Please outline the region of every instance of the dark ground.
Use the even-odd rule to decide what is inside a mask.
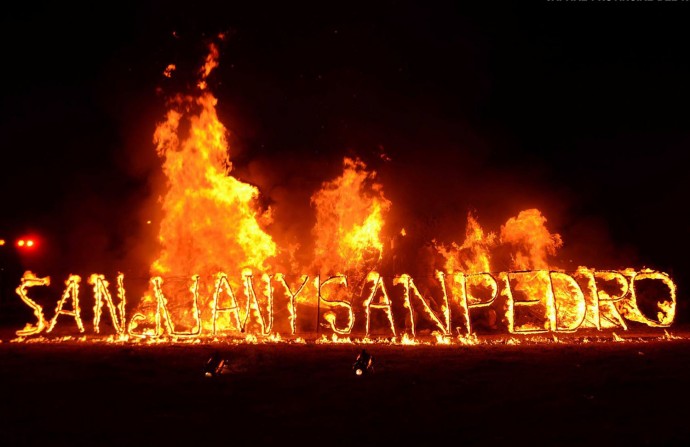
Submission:
[[[84,343],[75,341],[52,343],[13,343],[5,336],[0,344],[0,395],[2,399],[0,445],[91,445],[95,446],[168,445],[204,446],[213,445],[546,445],[688,445],[690,441],[690,389],[687,382],[690,375],[690,330],[672,329],[667,333],[680,338],[666,339],[663,328],[640,336],[623,332],[624,342],[602,341],[612,334],[600,334],[605,338],[582,344],[582,337],[561,338],[561,343],[485,344],[474,346],[364,346],[375,358],[375,372],[358,378],[350,368],[362,344],[185,344],[165,345]],[[229,372],[213,378],[204,377],[203,366],[215,350],[229,360]]]

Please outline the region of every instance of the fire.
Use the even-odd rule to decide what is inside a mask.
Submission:
[[[508,219],[498,232],[485,232],[474,214],[468,213],[463,242],[446,246],[433,242],[445,261],[446,273],[436,270],[434,294],[427,278],[419,278],[420,287],[411,276],[399,271],[389,284],[376,270],[383,259],[384,244],[381,233],[392,204],[386,197],[374,171],[358,158],[344,157],[342,175],[324,182],[310,199],[316,217],[312,230],[313,258],[308,268],[312,275],[313,290],[309,289],[309,274],[288,281],[283,273],[271,271],[279,250],[266,229],[271,220],[271,210],[257,207],[258,188],[233,177],[226,128],[220,123],[215,108],[217,101],[208,91],[207,78],[218,64],[218,48],[212,44],[201,71],[196,96],[174,96],[166,120],[157,127],[154,137],[169,187],[162,201],[163,218],[159,235],[161,253],[151,268],[153,293],[144,297],[141,303],[155,309],[153,333],[194,336],[202,331],[202,309],[212,315],[204,327],[214,335],[227,331],[273,336],[275,305],[288,311],[289,330],[294,337],[298,330],[298,306],[316,304],[317,328],[326,328],[335,336],[351,335],[359,309],[363,309],[365,338],[369,336],[372,319],[385,322],[392,337],[397,338],[400,326],[388,288],[403,288],[406,329],[401,332],[404,339],[417,336],[417,321],[425,320],[440,344],[455,336],[468,340],[474,333],[472,321],[482,313],[485,327],[496,328],[503,323],[511,333],[568,332],[583,327],[602,328],[602,321],[627,329],[623,315],[631,321],[649,322],[637,306],[617,304],[628,295],[633,278],[625,277],[626,291],[613,299],[596,284],[606,277],[583,268],[572,276],[555,270],[548,260],[564,244],[560,235],[549,232],[540,209],[527,209]],[[184,294],[163,292],[164,278],[192,278],[191,305],[184,306]],[[657,325],[666,326],[673,318],[675,307],[675,289],[671,281],[671,298],[661,302]],[[493,273],[493,250],[509,249],[512,272]],[[174,328],[170,307],[186,307],[177,318],[186,321],[189,330],[181,333]],[[131,321],[142,322],[146,316],[137,312]],[[227,273],[242,271],[240,280]],[[170,76],[175,67],[169,65],[164,75]],[[205,288],[199,285],[200,277],[207,281]],[[399,234],[405,238],[407,231],[402,227]],[[252,272],[262,272],[256,279]],[[189,125],[185,134],[180,130]]]
[[[65,282],[66,288],[61,298],[57,304],[54,315],[47,330],[48,333],[52,332],[56,325],[59,316],[64,315],[71,316],[75,319],[79,332],[83,333],[85,330],[81,317],[81,310],[79,304],[79,285],[82,279],[77,275],[70,275],[68,279]],[[72,310],[65,309],[65,305],[70,299]]]
[[[518,216],[509,218],[501,227],[498,235],[494,232],[486,232],[480,225],[478,220],[472,213],[468,214],[463,244],[452,242],[448,246],[435,242],[435,247],[445,260],[445,269],[449,272],[479,273],[492,271],[492,251],[502,247],[510,249],[511,257],[511,268],[517,270],[544,269],[553,268],[548,261],[548,256],[555,255],[563,243],[561,235],[550,233],[545,224],[547,220],[538,209],[528,209],[520,212]]]
[[[38,286],[45,286],[50,285],[50,277],[39,278],[32,271],[26,271],[21,280],[21,284],[17,287],[16,292],[23,301],[32,309],[37,321],[36,325],[27,324],[24,329],[17,331],[17,335],[21,337],[41,333],[46,327],[47,323],[44,316],[42,306],[27,296],[27,288]]]
[[[116,277],[117,305],[104,274],[93,274],[87,278],[93,294],[93,332],[98,335],[105,305],[117,340],[198,340],[203,334],[214,338],[240,335],[246,343],[283,342],[287,333],[293,341],[305,343],[301,335],[308,333],[317,336],[317,343],[395,343],[415,346],[423,335],[439,344],[478,344],[478,333],[549,334],[552,341],[561,342],[556,334],[571,333],[581,329],[626,329],[633,324],[667,328],[674,322],[676,307],[676,285],[666,273],[648,269],[597,270],[581,266],[574,272],[557,268],[552,260],[564,243],[560,235],[550,231],[540,209],[527,209],[508,219],[497,232],[483,229],[474,213],[468,213],[462,242],[433,243],[436,253],[433,274],[382,273],[385,250],[396,251],[395,238],[414,239],[414,226],[406,225],[385,245],[383,232],[391,205],[375,172],[357,157],[344,157],[341,175],[323,182],[310,198],[316,223],[311,230],[313,257],[305,274],[288,275],[279,270],[278,256],[292,251],[290,247],[280,250],[269,231],[273,210],[260,206],[260,189],[234,176],[227,131],[216,112],[217,99],[208,91],[208,77],[218,65],[219,48],[211,44],[193,94],[172,96],[165,119],[156,126],[153,139],[168,184],[160,200],[162,215],[158,237],[160,250],[150,269],[149,288],[128,321],[124,274]],[[52,332],[60,320],[75,324],[80,334],[85,332],[80,305],[81,276],[70,274],[50,320],[46,319],[39,301],[28,296],[30,288],[50,285],[50,279],[26,272],[15,292],[32,311],[37,321],[16,332],[18,338]],[[171,78],[177,67],[169,64],[163,75]],[[520,342],[512,337],[508,344]]]
[[[674,282],[666,275],[661,275],[657,272],[650,269],[644,269],[638,273],[632,269],[626,269],[624,273],[627,278],[629,278],[631,299],[622,302],[621,309],[621,313],[629,320],[646,324],[653,327],[664,327],[670,325],[675,316],[676,304],[676,287]],[[636,285],[643,280],[654,281],[659,281],[664,284],[670,293],[668,299],[656,298],[657,320],[646,316],[639,306],[636,298],[637,290]]]
[[[464,242],[460,245],[454,242],[448,247],[436,243],[436,247],[446,260],[445,265],[446,270],[451,273],[456,271],[460,271],[468,273],[487,272],[491,271],[490,261],[491,261],[490,249],[496,245],[497,238],[495,233],[485,233],[474,215],[470,212],[467,218],[467,222]]]
[[[260,195],[257,188],[230,175],[232,167],[228,157],[228,146],[225,127],[219,122],[215,108],[216,100],[210,93],[203,93],[198,98],[178,97],[175,104],[181,110],[169,110],[166,121],[158,126],[155,135],[158,153],[164,159],[163,170],[168,180],[168,190],[162,200],[163,218],[160,225],[159,238],[161,254],[152,267],[152,273],[171,275],[195,273],[204,274],[226,269],[239,271],[247,267],[265,270],[268,266],[265,260],[277,254],[277,246],[263,228],[270,220],[270,210],[260,211],[255,203]],[[188,137],[179,136],[181,120],[186,117],[190,126]]]
[[[317,302],[330,309],[318,314],[322,326],[332,329],[332,339],[348,339],[359,331],[352,330],[357,320],[365,327],[363,342],[381,342],[382,331],[387,342],[409,344],[418,337],[415,327],[422,322],[433,329],[428,334],[436,339],[436,344],[475,344],[478,333],[474,328],[476,317],[471,311],[489,307],[503,310],[504,315],[497,318],[496,324],[510,334],[550,333],[554,341],[558,341],[556,334],[575,332],[580,329],[610,327],[628,331],[628,324],[641,324],[651,327],[670,327],[675,316],[676,290],[673,281],[665,273],[651,270],[597,271],[580,267],[575,273],[541,270],[470,274],[456,272],[452,277],[438,271],[437,278],[443,296],[422,295],[411,276],[403,274],[392,278],[392,291],[378,272],[370,272],[366,277],[365,298],[360,307],[349,300],[332,298],[331,293],[340,289],[349,295],[347,276],[338,275],[322,281],[315,276]],[[88,279],[93,288],[94,311],[93,332],[98,334],[103,301],[108,307],[117,341],[142,339],[155,340],[198,340],[204,332],[199,304],[199,275],[191,277],[189,291],[193,298],[189,311],[194,314],[195,322],[193,329],[180,330],[162,288],[162,277],[153,278],[156,307],[154,315],[155,327],[141,330],[137,327],[147,316],[135,312],[127,325],[124,304],[123,275],[117,275],[119,303],[116,307],[103,275],[94,274]],[[244,333],[245,342],[276,341],[284,339],[274,330],[275,316],[273,277],[262,275],[266,300],[260,300],[255,291],[254,274],[244,271],[244,300],[238,299],[225,273],[218,273],[213,303],[212,326],[211,337],[225,333],[227,326],[218,326],[219,314],[231,316],[230,331]],[[49,279],[26,272],[16,292],[33,311],[38,323],[16,332],[19,337],[52,332],[58,322],[71,317],[80,333],[85,333],[80,306],[80,275],[70,275],[47,328],[42,309],[28,294],[28,287],[49,286]],[[294,324],[296,313],[306,310],[295,303],[295,298],[308,283],[305,277],[299,288],[287,287],[284,294],[294,306],[289,317],[293,337],[303,329]],[[476,298],[471,285],[490,285],[487,296]],[[396,314],[395,309],[406,308],[408,315]],[[220,303],[222,294],[228,294],[224,304]],[[652,285],[655,293],[643,289]],[[651,307],[658,309],[656,314],[650,312]],[[446,282],[454,286],[446,290]]]
[[[362,273],[371,269],[381,260],[383,249],[380,233],[384,225],[384,218],[392,203],[384,197],[382,184],[375,182],[376,172],[367,170],[366,165],[360,160],[346,157],[343,162],[343,175],[323,184],[321,189],[311,197],[311,202],[316,211],[316,224],[313,230],[315,248],[312,268],[325,274],[335,274],[341,271]]]
[[[563,244],[560,234],[550,234],[545,225],[547,220],[538,209],[529,209],[520,212],[518,216],[510,219],[501,227],[500,237],[502,243],[514,245],[515,251],[513,257],[513,268],[520,270],[550,268],[547,259],[548,255],[554,255]]]
[[[264,228],[271,222],[271,209],[261,210],[258,205],[259,192],[258,188],[233,176],[227,130],[220,121],[216,111],[217,99],[206,90],[206,79],[217,65],[218,49],[213,45],[201,72],[197,95],[177,95],[170,101],[166,119],[158,125],[154,134],[157,153],[163,160],[162,168],[167,180],[167,191],[161,199],[162,216],[159,233],[160,254],[151,267],[151,276],[188,277],[196,274],[209,279],[221,271],[239,272],[247,268],[265,272],[270,270],[268,259],[277,255],[279,249]],[[199,306],[205,310],[211,308],[213,292],[198,294]],[[150,293],[142,299],[142,307],[153,306],[161,299]],[[195,324],[193,315],[187,315],[190,325]],[[184,299],[176,294],[168,299],[177,300]],[[161,288],[162,280],[157,283]]]
[[[437,276],[443,292],[442,319],[437,315],[422,295],[411,277],[405,274],[395,279],[394,284],[403,286],[404,290],[404,307],[410,311],[410,319],[411,333],[413,337],[416,335],[415,324],[415,316],[413,312],[412,297],[415,297],[420,302],[425,313],[433,322],[437,328],[437,332],[444,336],[448,336],[451,334],[449,302],[445,287],[445,279],[442,272],[438,272]]]
[[[124,285],[124,276],[121,272],[117,278],[117,286],[119,303],[116,307],[108,288],[109,283],[102,274],[93,274],[88,278],[88,283],[93,286],[94,302],[95,300],[93,326],[96,333],[100,333],[99,325],[102,312],[103,302],[105,301],[111,316],[111,320],[117,333],[121,335],[125,333],[126,307],[126,299]]]

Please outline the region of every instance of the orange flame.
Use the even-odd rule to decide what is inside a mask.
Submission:
[[[392,203],[384,197],[382,185],[374,181],[377,172],[367,170],[365,163],[358,159],[345,158],[343,164],[343,174],[335,179],[325,182],[320,190],[312,196],[311,203],[316,209],[316,224],[313,230],[315,238],[314,269],[325,274],[335,274],[342,270],[364,273],[372,268],[381,260],[383,247],[380,234],[384,224],[384,217]]]
[[[561,247],[563,243],[559,234],[550,234],[545,225],[547,220],[538,209],[529,209],[520,212],[518,216],[510,219],[501,227],[500,239],[502,243],[513,245],[516,250],[513,256],[513,267],[519,270],[536,269],[545,269],[550,268],[546,256],[555,254],[557,249]]]
[[[437,244],[438,251],[443,255],[446,260],[445,265],[446,270],[450,273],[460,271],[469,273],[486,272],[491,271],[490,261],[491,261],[490,249],[496,245],[496,235],[493,233],[486,234],[472,213],[468,213],[464,242],[460,246],[454,242],[448,248]]]
[[[16,288],[16,292],[25,303],[33,310],[33,313],[37,320],[36,326],[29,324],[28,322],[25,328],[16,332],[19,337],[24,336],[38,334],[46,328],[47,322],[44,316],[42,306],[35,302],[35,301],[28,297],[27,290],[29,287],[50,285],[50,277],[39,278],[32,271],[26,271],[21,279],[21,284]]]
[[[271,236],[264,229],[271,221],[271,208],[261,210],[258,205],[259,189],[232,176],[232,165],[229,158],[228,131],[219,120],[216,109],[217,99],[207,91],[206,79],[218,64],[218,48],[211,43],[209,53],[200,72],[199,93],[195,95],[176,95],[169,103],[170,108],[164,121],[157,126],[154,135],[157,153],[164,160],[162,168],[167,180],[167,191],[160,200],[163,213],[159,231],[160,254],[151,267],[152,278],[162,276],[188,278],[196,274],[209,279],[219,272],[239,272],[247,268],[267,272],[270,267],[268,259],[277,255],[278,250]],[[160,307],[163,296],[162,290],[154,290],[141,299],[140,308]],[[204,284],[209,293],[199,293],[201,309],[212,308],[213,295],[211,282]],[[197,318],[186,310],[185,318],[194,326]],[[173,308],[178,297],[179,293],[169,293]],[[152,284],[154,289],[163,285],[160,281]],[[140,321],[151,313],[138,316],[136,320]]]
[[[276,245],[263,228],[270,220],[270,209],[261,213],[256,204],[259,193],[257,188],[230,175],[232,168],[229,158],[227,131],[218,118],[216,111],[216,98],[208,92],[202,92],[198,97],[178,96],[172,101],[166,120],[157,127],[154,137],[158,154],[164,159],[163,170],[168,180],[168,191],[162,199],[163,218],[160,225],[159,239],[162,249],[159,257],[152,266],[152,273],[173,275],[212,274],[221,270],[241,271],[245,267],[267,270],[266,259],[277,254]],[[217,64],[217,49],[213,46],[207,61],[203,72],[204,80]],[[187,135],[182,135],[182,120],[187,120],[189,127]]]

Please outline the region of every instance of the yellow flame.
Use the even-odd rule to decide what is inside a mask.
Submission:
[[[21,300],[27,304],[32,309],[37,321],[35,326],[28,323],[27,324],[24,329],[16,331],[16,335],[22,337],[37,334],[43,331],[47,323],[43,314],[42,306],[38,304],[27,295],[27,289],[31,287],[40,286],[46,286],[50,285],[50,277],[39,278],[32,271],[26,271],[22,276],[20,284],[16,289],[16,293],[20,296]]]
[[[159,232],[160,254],[151,267],[152,276],[188,277],[195,274],[209,279],[219,271],[241,271],[247,268],[270,272],[270,264],[266,261],[278,253],[277,246],[264,229],[272,219],[270,208],[262,210],[258,207],[259,190],[254,186],[244,182],[231,175],[232,170],[226,129],[219,120],[216,109],[217,99],[206,90],[206,79],[217,64],[218,48],[212,43],[201,73],[198,96],[177,95],[170,101],[166,119],[157,126],[154,136],[157,153],[163,160],[163,171],[167,179],[167,191],[161,199],[162,217]],[[212,283],[203,283],[204,290],[199,295],[201,309],[212,309]],[[141,300],[140,309],[153,306],[157,301],[154,293],[149,293]],[[171,291],[169,299],[175,302],[182,293]],[[154,316],[147,314],[148,320]]]
[[[464,242],[460,245],[453,242],[447,247],[439,244],[435,244],[438,250],[446,260],[445,265],[446,270],[450,273],[458,272],[462,271],[468,273],[487,272],[491,271],[491,258],[490,249],[496,245],[497,239],[494,233],[485,233],[477,220],[472,213],[468,213]]]
[[[345,158],[343,164],[343,174],[335,179],[325,182],[320,190],[311,197],[311,202],[316,211],[316,224],[313,230],[315,247],[313,267],[325,275],[332,275],[339,271],[365,271],[374,268],[381,259],[383,247],[380,234],[384,224],[384,217],[392,204],[384,197],[382,185],[375,182],[376,171],[367,171],[366,165],[359,159]]]
[[[555,254],[557,249],[561,247],[563,243],[559,234],[550,234],[545,225],[547,220],[538,209],[529,209],[520,212],[517,217],[511,218],[501,227],[500,238],[502,243],[511,245],[515,247],[515,252],[513,256],[513,267],[518,270],[539,269],[549,269],[547,257]]]
[[[54,316],[51,321],[47,331],[49,334],[55,328],[59,315],[65,315],[74,317],[75,321],[80,332],[84,332],[85,330],[80,316],[81,312],[79,305],[79,284],[81,281],[81,277],[77,275],[69,275],[69,279],[65,281],[66,288],[62,296],[57,305]],[[70,310],[64,308],[66,302],[71,299],[72,303],[72,309]]]
[[[123,334],[126,330],[125,323],[126,318],[125,311],[126,304],[125,301],[125,291],[123,285],[124,274],[120,273],[117,278],[118,290],[118,295],[120,299],[120,304],[116,307],[108,289],[109,283],[102,274],[92,274],[89,278],[87,282],[93,286],[94,300],[94,315],[93,322],[94,332],[99,333],[100,331],[99,327],[103,304],[104,300],[108,308],[115,331],[119,334]]]

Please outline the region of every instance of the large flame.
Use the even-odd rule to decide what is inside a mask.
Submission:
[[[445,259],[445,268],[449,273],[460,271],[468,273],[487,272],[491,271],[491,248],[495,246],[497,238],[495,233],[485,233],[475,216],[471,212],[468,215],[464,242],[460,245],[454,242],[448,247],[436,244],[437,248]]]
[[[449,245],[435,243],[435,247],[445,260],[445,269],[449,272],[479,273],[492,271],[492,251],[502,247],[509,251],[511,259],[510,268],[517,270],[542,269],[554,268],[548,263],[548,257],[555,255],[563,243],[560,235],[550,233],[545,224],[547,220],[538,209],[528,209],[520,212],[518,216],[509,218],[501,227],[499,236],[492,232],[486,232],[472,213],[468,214],[464,240],[461,245],[453,242]]]
[[[374,267],[382,259],[383,245],[380,234],[384,224],[384,218],[392,203],[384,197],[382,184],[375,182],[376,172],[367,170],[366,165],[360,159],[344,158],[342,175],[323,184],[321,189],[312,196],[311,201],[316,211],[316,224],[313,230],[315,247],[313,265],[315,270],[325,274],[335,274],[339,272],[363,272]]]
[[[160,254],[151,267],[151,276],[159,281],[153,285],[155,290],[142,298],[141,307],[159,306],[160,300],[172,299],[186,302],[190,300],[189,294],[178,293],[189,289],[187,284],[177,287],[177,291],[164,296],[160,277],[189,279],[203,277],[206,281],[202,286],[206,293],[199,294],[202,309],[211,307],[213,281],[207,281],[219,272],[232,272],[239,276],[246,268],[268,273],[270,267],[269,258],[276,256],[278,249],[272,238],[265,230],[271,219],[271,209],[261,210],[258,205],[259,189],[233,176],[227,135],[228,131],[219,120],[216,110],[217,99],[207,90],[206,78],[217,65],[218,49],[211,43],[209,54],[201,70],[197,95],[177,95],[170,100],[166,119],[157,126],[154,136],[157,153],[164,160],[162,167],[167,180],[167,191],[161,199],[162,216],[159,232]]]
[[[219,121],[215,107],[218,99],[203,89],[197,97],[177,95],[172,102],[165,121],[157,127],[154,137],[158,154],[164,159],[163,170],[168,180],[168,189],[162,200],[163,217],[160,224],[159,240],[162,252],[151,268],[153,275],[183,276],[187,277],[193,274],[211,275],[219,271],[240,272],[244,267],[266,271],[269,267],[265,260],[277,254],[277,246],[263,228],[270,222],[270,209],[262,212],[257,208],[258,188],[232,176],[226,127]],[[214,45],[203,69],[200,87],[205,86],[204,81],[216,64],[217,51]],[[189,130],[183,135],[182,130],[187,124]]]
[[[500,236],[502,243],[511,244],[515,249],[512,259],[514,268],[519,270],[534,269],[549,269],[547,257],[554,254],[563,244],[560,234],[551,234],[545,226],[547,220],[538,209],[529,209],[520,212],[518,216],[510,219],[502,226]]]

